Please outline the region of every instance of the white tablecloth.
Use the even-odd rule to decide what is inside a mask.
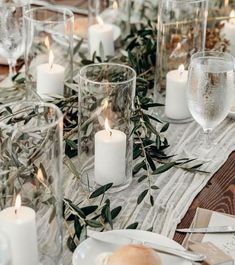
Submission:
[[[111,208],[121,205],[122,211],[115,221],[114,225],[114,229],[119,229],[124,228],[129,224],[135,222],[139,223],[138,229],[142,229],[146,230],[152,227],[154,232],[162,234],[172,238],[174,235],[176,227],[183,217],[194,199],[200,191],[204,188],[208,181],[213,175],[223,164],[227,159],[229,155],[235,148],[235,120],[228,118],[217,127],[213,133],[214,141],[218,144],[212,151],[213,160],[203,166],[203,170],[209,171],[209,174],[195,173],[191,173],[178,168],[173,168],[166,172],[154,177],[155,183],[160,189],[155,191],[154,195],[155,203],[154,207],[151,207],[148,197],[142,204],[136,206],[137,197],[145,188],[144,184],[138,184],[136,177],[130,186],[125,190],[115,194],[109,195],[111,199]],[[185,145],[189,142],[195,141],[201,130],[199,125],[194,122],[184,124],[171,124],[166,135],[171,145],[169,152],[185,157],[184,149]],[[68,170],[65,168],[64,174],[67,179],[65,191],[65,196],[76,202],[78,202],[87,195],[85,191],[81,189],[79,183],[76,179],[68,178]],[[65,248],[64,256],[65,260],[65,265],[71,264],[71,258],[72,254]]]

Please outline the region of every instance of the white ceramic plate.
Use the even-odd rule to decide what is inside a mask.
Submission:
[[[97,256],[98,255],[103,252],[112,252],[116,250],[120,246],[99,241],[89,238],[81,243],[76,249],[73,255],[73,265],[95,265],[94,261]],[[145,231],[137,230],[114,230],[106,233],[111,233],[115,235],[125,235],[137,240],[143,241],[147,241],[152,243],[156,243],[163,246],[171,247],[177,249],[183,250],[184,248],[176,242],[164,236],[154,233]],[[192,263],[183,259],[173,256],[165,254],[159,253],[161,259],[162,265],[191,265]]]

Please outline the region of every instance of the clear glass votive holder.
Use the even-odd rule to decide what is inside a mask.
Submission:
[[[64,91],[64,82],[67,80],[71,81],[73,76],[73,37],[74,17],[72,12],[68,9],[60,8],[52,6],[47,7],[43,7],[33,8],[26,12],[24,16],[26,34],[25,57],[25,68],[27,85],[30,95],[30,89],[36,90],[37,94],[43,99],[47,99],[53,96],[58,95],[66,96],[70,91]]]
[[[91,55],[95,50],[97,55],[100,55],[100,43],[102,43],[105,55],[110,56],[114,55],[114,50],[110,49],[111,43],[107,43],[110,39],[117,44],[119,39],[129,34],[130,30],[129,14],[130,12],[130,0],[112,0],[108,1],[96,0],[88,0],[88,20],[89,22],[88,33],[89,51]],[[97,44],[94,43],[96,39]]]
[[[101,16],[105,23],[110,23],[115,24],[120,26],[125,23],[126,24],[130,23],[129,22],[129,16],[131,4],[131,0],[112,0],[108,1],[96,0],[89,0],[88,3],[88,8],[89,24],[92,24],[96,23],[96,19],[97,15]],[[124,29],[124,24],[123,27],[122,29]]]
[[[0,105],[0,230],[5,233],[10,243],[12,265],[62,265],[62,192],[61,188],[62,158],[62,146],[63,116],[61,112],[55,105],[47,103],[26,102],[16,102],[5,105]]]
[[[132,129],[131,116],[134,105],[134,101],[136,81],[136,72],[131,68],[124,65],[109,63],[103,63],[85,66],[81,69],[78,76],[79,80],[79,127],[78,144],[79,170],[81,175],[82,183],[93,190],[98,186],[113,183],[112,192],[120,191],[125,188],[131,183],[132,179],[133,141],[131,133]]]
[[[165,105],[165,115],[168,121],[177,123],[186,122],[192,119],[187,106],[186,96],[187,80],[188,68],[191,55],[198,51],[202,51],[205,47],[206,31],[208,8],[208,0],[162,0],[159,2],[158,17],[158,27],[157,50],[156,84],[155,95],[156,99],[158,93],[166,94]]]

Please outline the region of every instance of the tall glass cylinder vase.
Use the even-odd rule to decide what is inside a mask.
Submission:
[[[105,185],[109,183],[113,183],[112,192],[119,191],[127,187],[131,183],[132,177],[132,158],[133,144],[131,132],[132,130],[131,116],[133,108],[133,102],[135,94],[136,74],[132,68],[120,64],[105,63],[101,64],[95,64],[83,67],[80,72],[79,77],[79,165],[82,181],[87,186],[91,188],[95,188],[101,185]]]
[[[208,26],[207,39],[206,48],[209,50],[214,50],[224,52],[228,52],[235,56],[235,40],[234,36],[235,32],[235,0],[217,0],[209,2],[208,19]]]
[[[74,18],[73,14],[70,10],[56,7],[41,7],[37,8],[34,8],[26,12],[24,17],[26,28],[26,38],[25,61],[27,86],[31,89],[36,90],[37,93],[41,98],[46,99],[58,95],[65,95],[69,92],[64,90],[64,82],[67,80],[71,80],[73,76],[73,34]]]
[[[26,102],[18,102],[0,106],[0,219],[0,230],[5,233],[10,243],[11,255],[11,265],[17,265],[21,264],[28,265],[61,265],[62,245],[62,197],[61,184],[62,162],[62,142],[63,116],[60,110],[53,104]]]
[[[165,113],[168,119],[178,122],[182,121],[186,121],[191,117],[187,106],[186,99],[187,71],[191,55],[196,52],[204,50],[205,46],[208,9],[208,0],[161,0],[159,4],[158,23],[157,57],[156,78],[156,86],[155,93],[166,92],[166,100]]]

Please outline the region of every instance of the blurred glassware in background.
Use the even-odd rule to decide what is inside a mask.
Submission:
[[[9,65],[9,78],[16,73],[15,69],[16,63],[20,56],[22,56],[24,52],[25,42],[25,36],[24,27],[23,16],[25,12],[29,7],[29,0],[1,0],[0,5],[0,55],[6,59]]]
[[[97,16],[98,16],[105,22],[103,23],[107,23],[115,25],[121,29],[122,35],[123,36],[124,36],[129,33],[130,27],[130,8],[131,0],[111,0],[107,1],[97,0],[89,0],[88,3],[88,9],[89,25],[91,25],[97,23]]]

